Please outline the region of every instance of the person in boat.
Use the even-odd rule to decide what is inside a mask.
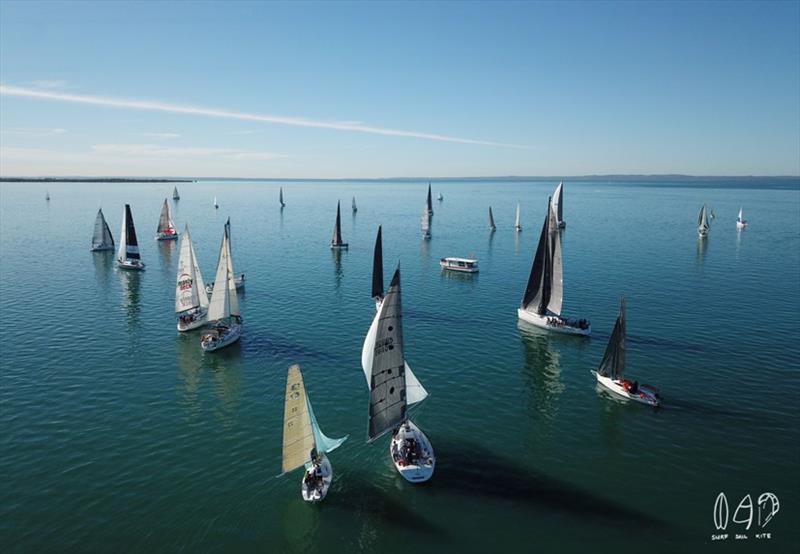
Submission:
[[[631,381],[626,379],[622,381],[624,390],[630,394],[637,394],[639,390],[639,386],[638,381]]]

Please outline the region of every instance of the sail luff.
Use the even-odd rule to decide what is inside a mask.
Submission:
[[[379,226],[374,248],[372,280],[372,298],[383,298],[383,267],[382,244],[382,226]]]
[[[284,409],[282,471],[284,473],[291,471],[302,466],[311,460],[312,451],[316,449],[317,445],[310,415],[308,402],[301,371],[299,365],[292,365],[288,371]]]
[[[561,235],[558,230],[558,224],[554,207],[550,205],[549,212],[550,252],[550,293],[547,305],[547,310],[553,314],[560,315],[563,301],[563,271],[561,249]]]
[[[545,218],[536,251],[533,261],[528,281],[521,305],[522,308],[531,311],[529,307],[536,306],[536,312],[541,314],[540,307],[542,304],[542,300],[545,295],[545,280],[546,268],[549,248],[549,213]],[[547,302],[543,303],[546,307]]]

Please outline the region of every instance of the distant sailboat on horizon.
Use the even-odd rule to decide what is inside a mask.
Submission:
[[[214,196],[213,205],[214,203],[214,208],[217,209],[219,208],[218,201],[217,203],[217,198],[218,197]]]
[[[736,224],[737,229],[741,230],[745,228],[748,224],[747,219],[746,221],[743,217],[743,209],[741,206],[740,209],[738,213]]]
[[[330,245],[331,249],[338,249],[342,250],[350,248],[349,247],[348,243],[343,242],[341,230],[341,224],[340,203],[341,202],[337,201],[337,208],[336,219],[332,239]]]
[[[180,196],[178,192],[177,186],[175,186],[173,191],[172,198],[174,201],[180,200]]]
[[[352,212],[355,213],[358,211],[358,208],[357,208],[355,196],[353,196],[352,199]]]
[[[489,208],[489,228],[492,232],[496,231],[496,227],[491,206]]]
[[[708,219],[706,204],[702,205],[698,218],[698,234],[700,238],[706,238],[708,234],[710,227]]]
[[[100,251],[114,250],[115,246],[115,243],[109,227],[103,215],[102,209],[99,209],[96,218],[92,241],[91,251],[95,252]]]
[[[280,187],[279,194],[279,201],[281,208],[284,208],[286,204],[285,204],[284,200],[283,191],[282,187]]]
[[[178,237],[178,233],[172,220],[167,199],[165,197],[160,214],[158,227],[155,238],[160,241],[169,240],[176,240]]]
[[[522,229],[520,214],[520,205],[518,202],[516,209],[515,228],[517,232],[520,232]]]
[[[145,265],[141,260],[140,253],[130,206],[129,204],[125,204],[118,253],[117,264],[121,269],[136,270],[141,271],[145,269]]]

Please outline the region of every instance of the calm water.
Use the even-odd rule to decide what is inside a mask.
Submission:
[[[424,183],[283,183],[288,207],[278,210],[278,183],[206,182],[178,185],[182,197],[173,210],[177,225],[189,222],[205,278],[212,281],[224,220],[231,215],[235,268],[248,274],[241,304],[245,322],[242,342],[217,354],[202,354],[196,334],[177,336],[173,311],[177,244],[153,241],[160,207],[172,184],[2,184],[0,190],[0,314],[5,323],[0,362],[0,550],[6,552],[237,552],[428,552],[565,551],[650,552],[699,551],[712,546],[714,500],[725,491],[732,515],[741,497],[771,491],[780,499],[780,511],[764,530],[772,539],[756,540],[757,514],[751,530],[730,522],[728,541],[713,544],[715,552],[785,552],[799,547],[800,487],[800,332],[800,186],[756,181],[729,187],[719,183],[565,183],[565,314],[591,318],[594,332],[590,339],[548,335],[518,325],[516,313],[553,183],[433,183],[445,202],[434,204],[433,240],[422,242],[418,226],[426,188]],[[415,418],[435,445],[439,461],[434,479],[420,487],[405,483],[389,462],[387,438],[366,445],[368,395],[360,361],[361,344],[375,310],[369,295],[372,247],[378,223],[383,225],[386,281],[395,262],[401,262],[407,359],[431,394]],[[301,363],[314,409],[326,435],[351,437],[331,458],[336,476],[328,497],[321,506],[306,505],[299,496],[299,472],[276,479],[280,469],[283,398],[287,366]],[[665,401],[661,410],[619,403],[597,390],[590,370],[598,365],[623,293],[628,299],[629,375],[661,387]],[[124,202],[131,203],[147,271],[140,275],[115,270],[112,256],[88,252],[95,213],[101,205],[117,239]],[[447,255],[479,257],[482,272],[472,277],[441,274],[437,259]],[[328,249],[337,197],[343,200],[343,234],[351,249],[337,256]],[[704,244],[697,241],[696,216],[705,201],[718,215]],[[734,220],[741,204],[751,227],[737,234]],[[522,204],[523,233],[512,230],[516,202]],[[492,236],[487,229],[487,207],[492,204],[498,228]],[[357,197],[359,212],[351,216],[350,196]],[[735,531],[750,538],[735,542]]]

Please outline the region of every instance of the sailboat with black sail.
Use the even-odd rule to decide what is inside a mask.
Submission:
[[[176,240],[178,237],[178,233],[171,218],[168,201],[165,197],[162,207],[159,219],[159,222],[156,234],[156,240]]]
[[[653,406],[659,406],[661,401],[658,389],[652,386],[625,379],[624,375],[626,362],[625,350],[626,328],[626,306],[624,296],[620,302],[620,311],[599,367],[594,373],[599,384],[620,397]]]
[[[109,227],[104,217],[102,209],[99,209],[95,220],[91,251],[101,251],[114,250],[115,244]]]
[[[228,225],[225,224],[215,281],[217,284],[212,293],[207,315],[207,320],[213,324],[213,328],[201,336],[201,347],[207,352],[218,350],[239,340],[242,332],[242,322],[236,289],[231,272],[229,261],[230,250],[229,246]]]
[[[489,228],[492,232],[496,231],[496,227],[495,223],[491,206],[489,208]]]
[[[305,389],[303,376],[299,365],[293,365],[288,369],[285,401],[283,433],[282,475],[303,466],[305,467],[301,484],[301,495],[306,502],[318,502],[325,498],[333,478],[332,466],[326,454],[339,447],[347,438],[331,439],[322,433]]]
[[[349,245],[343,241],[342,236],[341,229],[341,225],[340,202],[337,202],[337,208],[336,219],[332,239],[330,245],[331,249],[339,249],[341,250],[348,249]]]
[[[205,325],[209,304],[209,298],[205,291],[205,286],[195,253],[189,230],[187,225],[181,238],[180,255],[177,272],[176,285],[175,307],[178,331],[182,332],[196,329]]]
[[[576,335],[589,335],[591,331],[590,321],[584,319],[561,317],[563,298],[563,272],[561,250],[561,238],[558,230],[555,212],[550,199],[548,199],[548,207],[528,281],[518,314],[519,319],[551,331]]]
[[[426,204],[426,208],[429,215],[432,216],[434,212],[433,210],[432,203],[432,197],[431,186],[430,181],[428,185]]]
[[[355,197],[354,195],[352,198],[352,212],[355,214],[358,210]]]
[[[134,223],[131,212],[130,205],[126,204],[124,208],[122,226],[120,236],[120,242],[118,250],[117,264],[121,269],[136,270],[140,271],[145,269],[145,265],[141,260],[135,229]]]
[[[284,208],[286,204],[285,204],[283,195],[283,191],[282,186],[279,191],[279,201],[281,208]]]

